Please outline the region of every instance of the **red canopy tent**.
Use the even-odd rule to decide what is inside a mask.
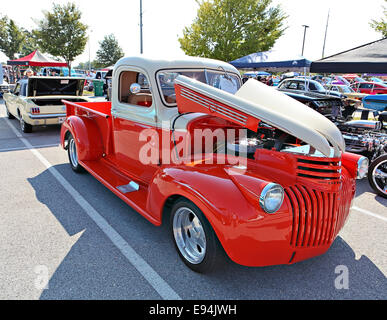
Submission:
[[[8,66],[9,65],[31,66],[38,66],[57,67],[65,67],[68,65],[64,62],[60,62],[46,57],[41,53],[37,50],[35,50],[30,54],[24,57],[15,60],[11,60],[7,61]]]

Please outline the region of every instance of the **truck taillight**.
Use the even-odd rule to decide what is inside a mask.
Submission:
[[[39,114],[40,112],[40,108],[38,107],[35,107],[31,108],[31,113],[34,114]]]

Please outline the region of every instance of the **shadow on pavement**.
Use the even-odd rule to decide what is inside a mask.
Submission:
[[[137,214],[89,174],[77,175],[73,173],[67,164],[54,166],[73,186],[109,223],[159,274],[183,299],[387,299],[387,284],[386,277],[370,259],[363,255],[359,260],[355,260],[355,253],[343,239],[338,237],[328,252],[321,256],[292,265],[253,268],[240,266],[226,259],[221,267],[212,274],[204,275],[193,273],[180,261],[174,248],[166,227],[156,227]],[[48,170],[29,180],[35,191],[38,199],[48,207],[70,236],[84,231],[50,279],[48,290],[43,291],[40,299],[160,299],[158,295],[113,245],[110,241],[58,183]],[[340,275],[335,273],[335,268],[340,265],[347,266],[349,273],[349,289],[335,289],[335,279]]]

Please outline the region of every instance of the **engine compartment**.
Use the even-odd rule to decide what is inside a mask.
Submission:
[[[202,137],[203,142],[201,152],[205,154],[211,153],[233,155],[254,160],[256,152],[261,149],[298,154],[303,156],[320,157],[324,157],[324,155],[314,148],[297,138],[281,130],[261,121],[256,132],[242,127],[226,120],[211,116],[204,116],[192,121],[187,128],[191,136],[191,146],[195,145],[195,130],[200,130],[200,132],[207,130],[207,137]],[[205,141],[212,134],[213,140],[212,149],[208,148],[209,143]],[[193,152],[198,154],[198,149]]]

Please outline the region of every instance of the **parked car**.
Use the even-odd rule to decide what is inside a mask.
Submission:
[[[357,82],[351,85],[351,86],[354,91],[367,94],[387,94],[387,85],[383,84],[384,83],[366,82]]]
[[[249,79],[242,87],[239,72],[228,63],[210,59],[187,57],[180,60],[149,59],[142,56],[120,59],[115,66],[113,77],[112,102],[66,103],[67,117],[61,128],[61,145],[67,150],[71,167],[75,172],[88,171],[114,193],[156,226],[166,222],[178,253],[185,264],[196,272],[206,272],[215,266],[223,250],[235,263],[250,266],[290,264],[322,254],[328,250],[347,219],[356,188],[355,179],[363,177],[368,169],[368,159],[345,152],[344,139],[336,126],[322,115],[280,92],[253,79]]]
[[[43,67],[45,68],[41,68],[39,75],[44,76],[51,76],[53,72],[55,72],[55,76],[61,76],[68,77],[69,75],[69,68],[65,67]],[[84,77],[84,74],[80,73],[77,73],[75,69],[71,69],[71,77]]]
[[[10,92],[10,86],[4,79],[0,85],[0,98],[3,97],[3,94],[9,92]]]
[[[375,110],[380,112],[385,111],[387,111],[387,94],[379,94],[377,95],[367,95],[367,96],[363,98],[363,107],[368,109]]]
[[[278,86],[278,89],[282,91],[286,90],[286,91],[309,92],[315,92],[320,93],[326,95],[327,93],[327,89],[325,89],[323,85],[319,82],[314,80],[298,78],[291,78],[289,79],[285,79],[280,82]],[[338,97],[342,97],[342,94],[337,92],[331,92],[331,95],[334,96]]]
[[[332,92],[338,92],[347,97],[347,98],[359,100],[361,101],[362,99],[368,95],[368,94],[356,92],[349,86],[347,85],[335,85],[331,84],[329,85],[325,85],[328,95],[329,94]]]
[[[281,92],[310,107],[314,110],[330,118],[334,115],[334,117],[341,115],[345,109],[342,101],[339,97],[324,95],[326,94],[322,94],[315,92],[296,92],[289,90],[280,90]]]
[[[31,77],[18,81],[13,91],[4,94],[5,105],[8,118],[12,119],[17,118],[20,122],[21,130],[26,133],[32,132],[34,126],[51,125],[61,124],[66,117],[66,113],[64,105],[60,100],[64,99],[75,102],[83,102],[88,101],[82,97],[84,80],[83,78],[67,77]]]
[[[333,76],[335,77],[331,78],[331,82],[328,84],[337,85],[348,85],[349,87],[350,83],[348,80],[341,76]]]

